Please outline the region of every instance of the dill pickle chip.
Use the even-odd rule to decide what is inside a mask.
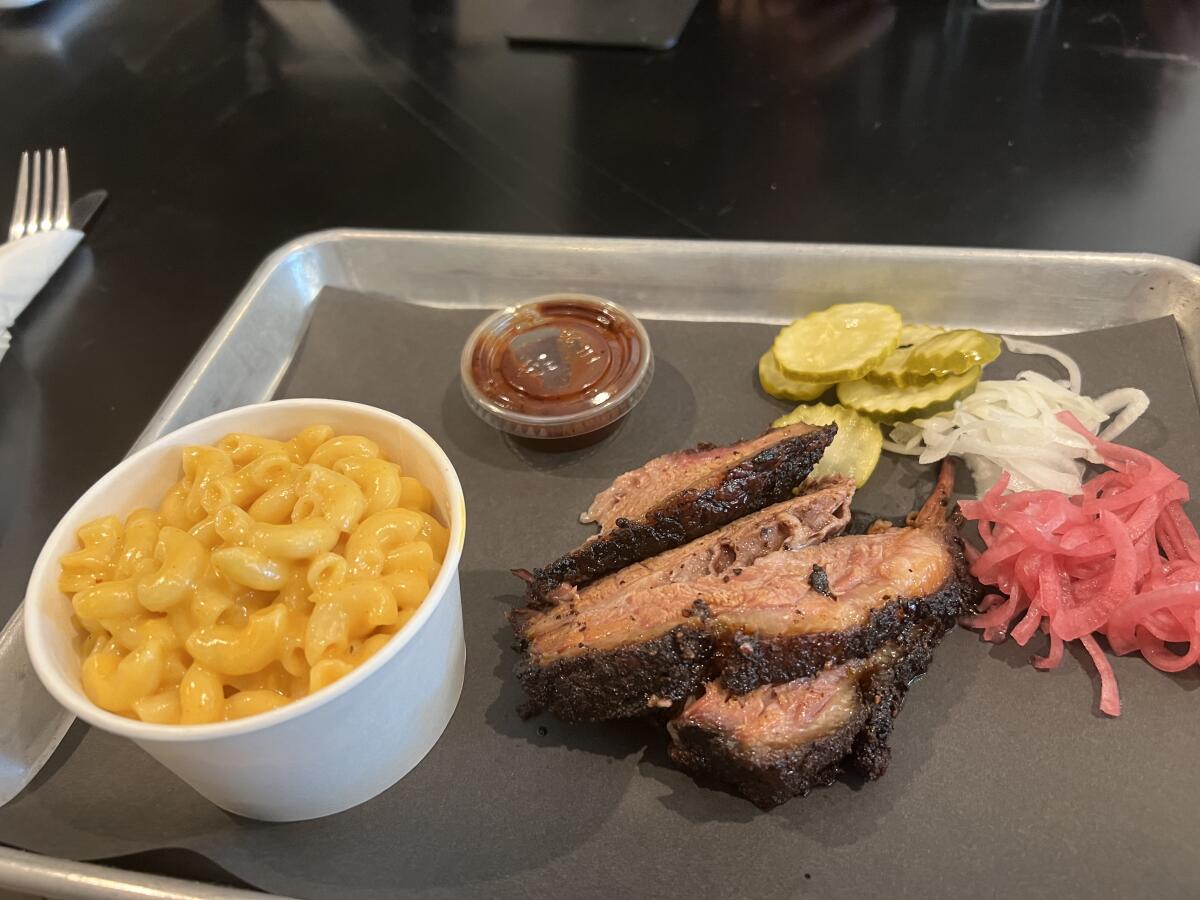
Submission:
[[[965,373],[948,376],[918,387],[902,387],[877,384],[866,379],[840,383],[837,388],[837,397],[842,404],[863,414],[876,421],[888,422],[905,421],[928,416],[952,408],[955,402],[973,391],[980,377],[981,368],[977,366]]]
[[[908,371],[909,358],[917,346],[934,337],[945,332],[945,328],[919,324],[905,324],[901,329],[898,347],[881,363],[864,376],[867,380],[886,385],[911,386],[933,380],[934,375],[922,375]]]
[[[774,428],[801,422],[814,425],[838,424],[838,433],[810,474],[817,478],[838,474],[852,479],[858,487],[862,487],[875,469],[881,454],[883,438],[880,426],[870,419],[841,405],[812,404],[799,406],[794,410],[772,422]]]
[[[982,367],[995,360],[1001,353],[1001,342],[997,336],[970,329],[960,329],[933,336],[915,347],[908,359],[906,368],[912,374],[939,377],[962,374],[977,366]]]
[[[775,363],[772,352],[768,349],[760,359],[758,366],[759,381],[763,389],[770,395],[780,399],[799,401],[810,401],[818,398],[832,387],[832,383],[811,383],[798,381],[783,374]]]
[[[782,329],[775,338],[772,349],[776,364],[784,375],[798,381],[812,383],[828,383],[860,378],[883,361],[897,347],[902,323],[899,313],[890,306],[871,303],[850,303],[835,305],[799,319]]]

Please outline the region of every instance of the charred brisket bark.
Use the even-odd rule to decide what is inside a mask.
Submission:
[[[745,515],[786,499],[807,477],[837,433],[835,424],[818,428],[808,426],[789,437],[789,429],[779,429],[780,439],[726,469],[701,473],[697,482],[666,497],[637,518],[618,517],[611,528],[576,549],[529,575],[526,598],[529,605],[550,605],[554,591],[562,585],[578,586],[701,537]]]
[[[517,663],[516,674],[534,707],[545,709],[567,722],[598,721],[646,714],[690,695],[709,679],[716,677],[729,692],[742,695],[764,684],[779,683],[810,676],[826,667],[866,657],[889,642],[907,641],[913,629],[932,618],[947,624],[974,608],[970,585],[955,579],[930,597],[894,600],[874,613],[865,626],[845,631],[770,638],[758,638],[711,629],[706,617],[698,615],[655,640],[610,650],[594,650],[559,658],[543,666],[528,656]]]
[[[856,706],[850,718],[828,731],[781,745],[776,733],[769,744],[743,732],[739,735],[708,722],[691,719],[687,707],[667,726],[672,741],[668,752],[673,762],[702,782],[722,783],[766,810],[794,797],[807,795],[812,788],[829,784],[843,772],[853,769],[870,781],[884,775],[890,761],[888,741],[910,683],[926,671],[935,648],[947,630],[942,621],[930,620],[912,629],[893,660],[880,663],[860,661],[861,671],[854,673],[852,664],[844,677],[855,680]],[[759,691],[806,689],[803,681],[781,687],[763,687]],[[709,690],[723,690],[714,683]]]

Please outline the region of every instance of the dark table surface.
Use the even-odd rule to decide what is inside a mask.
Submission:
[[[0,14],[0,203],[8,210],[8,178],[21,149],[68,145],[75,191],[106,187],[112,198],[91,236],[14,327],[14,345],[0,365],[0,617],[15,609],[36,551],[69,502],[121,457],[262,256],[292,236],[332,226],[1153,251],[1196,260],[1200,246],[1200,2],[1054,0],[1042,14],[984,13],[971,1],[908,3],[769,0],[702,0],[676,49],[667,52],[509,47],[502,36],[510,0],[173,0],[50,0],[37,9]]]

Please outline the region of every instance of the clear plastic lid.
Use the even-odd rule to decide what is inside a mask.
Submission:
[[[639,320],[615,303],[589,295],[563,293],[543,296],[496,312],[478,325],[463,347],[460,366],[463,392],[469,406],[482,419],[502,431],[527,438],[556,439],[590,434],[615,422],[636,405],[649,386],[653,373],[653,356],[649,338]]]

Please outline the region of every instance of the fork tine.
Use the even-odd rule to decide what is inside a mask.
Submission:
[[[41,216],[39,224],[39,230],[44,232],[52,230],[53,225],[52,212],[55,189],[54,154],[51,149],[46,149],[44,160],[45,167],[44,182],[44,188],[41,207]]]
[[[8,240],[16,240],[24,236],[25,228],[25,218],[27,207],[28,180],[29,168],[29,155],[27,151],[21,154],[19,166],[19,172]]]
[[[25,229],[26,236],[38,233],[38,210],[40,205],[41,191],[41,178],[42,164],[40,151],[35,151],[33,156],[31,170],[31,186],[28,210]]]
[[[69,229],[69,210],[70,196],[67,154],[65,147],[60,147],[58,153],[57,199],[55,213],[54,228],[61,230]]]

